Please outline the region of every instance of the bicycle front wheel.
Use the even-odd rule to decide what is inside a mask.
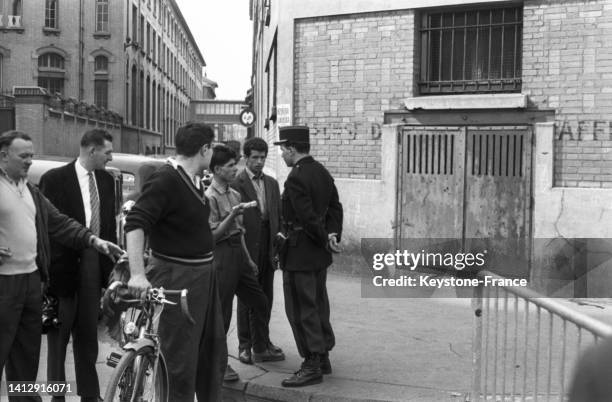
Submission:
[[[167,371],[163,357],[160,353],[156,369],[155,366],[155,354],[152,347],[147,346],[141,348],[136,351],[129,351],[124,354],[113,372],[106,390],[104,401],[133,402],[133,401],[144,402],[168,402],[168,382]]]

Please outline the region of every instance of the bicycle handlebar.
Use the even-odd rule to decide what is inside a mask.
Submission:
[[[188,309],[187,299],[188,289],[174,290],[168,290],[161,287],[148,289],[144,299],[138,298],[133,298],[133,295],[129,291],[126,283],[119,281],[115,281],[107,289],[103,297],[103,302],[106,307],[111,301],[115,303],[124,303],[130,305],[143,305],[146,303],[151,303],[160,305],[167,304],[177,305],[177,303],[167,301],[166,296],[173,296],[180,295],[180,304],[181,310],[186,319],[193,325],[195,322]]]

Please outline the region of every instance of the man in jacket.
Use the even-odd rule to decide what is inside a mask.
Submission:
[[[50,261],[50,238],[66,246],[78,249],[93,247],[99,252],[115,257],[121,254],[122,250],[114,244],[101,239],[77,222],[59,212],[36,188],[27,182],[27,175],[33,159],[33,146],[31,138],[27,134],[16,131],[8,131],[0,136],[0,295],[0,318],[3,328],[0,332],[0,374],[6,364],[6,381],[35,381],[38,369],[42,326],[41,318],[42,290],[49,277],[48,272]],[[33,396],[20,399],[40,401],[40,397]]]
[[[58,314],[61,327],[48,330],[48,356],[47,379],[51,381],[65,381],[65,361],[67,345],[72,333],[77,392],[84,401],[97,401],[100,393],[96,364],[98,353],[97,324],[101,288],[105,286],[113,264],[111,260],[91,249],[86,249],[80,252],[63,246],[56,242],[52,242],[52,256],[50,270],[50,293],[59,299]],[[94,129],[83,134],[78,159],[64,166],[50,170],[42,176],[39,185],[42,192],[62,213],[74,219],[103,239],[116,243],[115,197],[114,180],[105,169],[105,164],[112,160],[113,138],[106,130]],[[54,401],[63,401],[64,397],[54,397]]]
[[[310,157],[309,128],[301,126],[280,127],[279,140],[275,145],[281,145],[282,157],[288,167],[293,167],[285,182],[282,198],[282,215],[285,244],[280,257],[283,274],[286,313],[292,329],[299,353],[304,359],[300,369],[291,377],[283,380],[282,385],[286,387],[297,387],[323,382],[322,374],[332,373],[328,354],[336,342],[330,321],[330,309],[326,286],[327,269],[332,263],[332,252],[338,252],[342,228],[343,211],[333,179],[325,167]]]
[[[273,245],[273,240],[280,227],[280,194],[278,182],[273,178],[263,173],[263,169],[268,152],[268,144],[262,139],[257,137],[246,140],[243,147],[243,152],[246,159],[246,167],[230,185],[240,193],[243,202],[257,201],[257,208],[249,208],[244,210],[242,219],[246,231],[244,236],[249,254],[258,267],[257,279],[268,301],[266,321],[262,323],[254,317],[254,312],[250,309],[238,297],[237,316],[237,332],[239,340],[239,360],[246,364],[252,364],[253,360],[259,362],[284,360],[284,355],[281,349],[271,343],[269,335],[269,327],[273,298],[273,284],[275,268]],[[266,353],[250,353],[253,345],[253,332],[264,333],[268,346]],[[261,328],[254,328],[258,325],[264,326]]]

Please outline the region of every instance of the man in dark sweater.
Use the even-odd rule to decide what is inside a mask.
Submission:
[[[209,222],[210,208],[201,187],[200,177],[204,169],[208,167],[212,153],[211,143],[215,135],[211,127],[198,123],[189,123],[178,129],[175,139],[177,156],[166,165],[157,170],[143,187],[142,193],[126,218],[125,228],[131,275],[128,285],[133,294],[145,292],[151,285],[168,289],[188,289],[188,308],[196,323],[191,325],[177,308],[165,308],[160,321],[158,332],[162,341],[162,350],[167,360],[170,385],[170,401],[194,401],[194,393],[200,401],[221,401],[221,387],[227,359],[227,350],[216,275],[212,265],[213,238]],[[145,273],[143,257],[145,236],[148,236],[152,254]]]

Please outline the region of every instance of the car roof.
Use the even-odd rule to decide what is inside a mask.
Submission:
[[[116,153],[113,152],[113,160],[108,163],[108,166],[112,166],[122,171],[126,171],[134,173],[143,165],[151,165],[157,167],[161,166],[165,164],[165,160],[160,159],[156,159],[148,156],[136,154]]]

